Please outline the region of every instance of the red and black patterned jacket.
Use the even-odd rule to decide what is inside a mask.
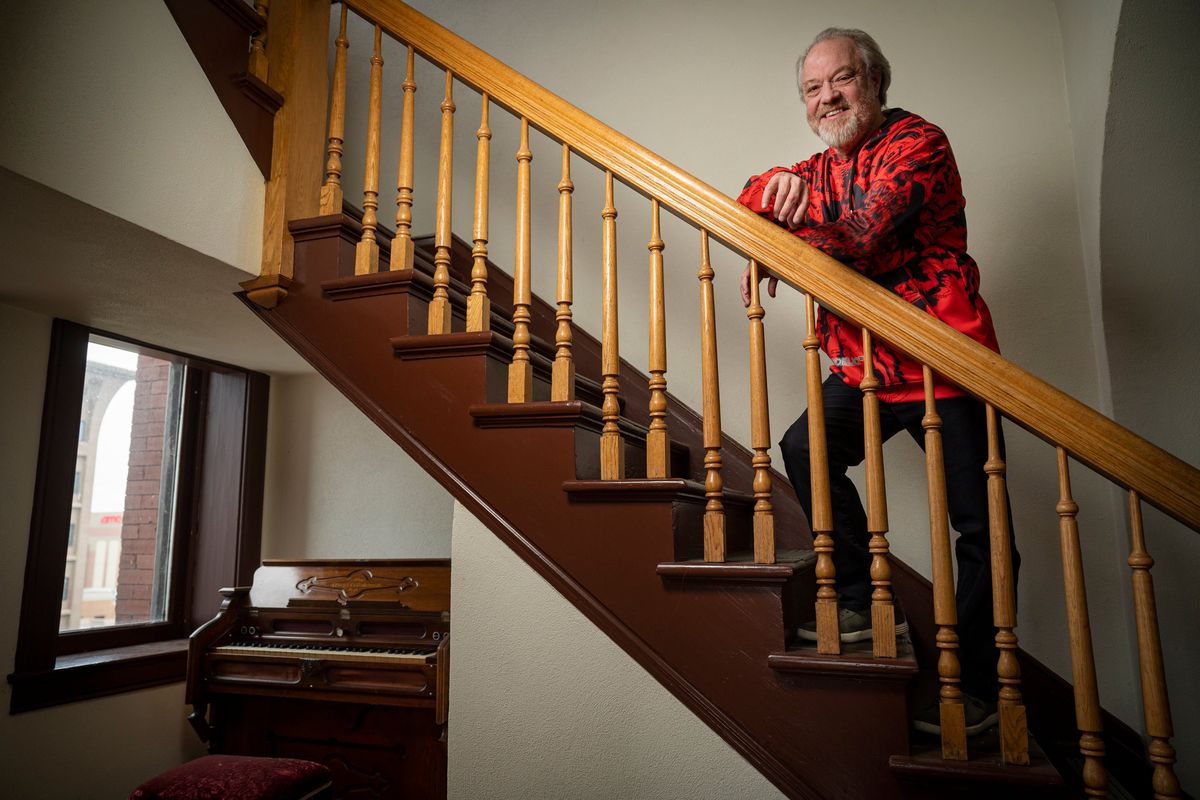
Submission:
[[[853,155],[841,161],[831,148],[789,168],[777,167],[750,179],[737,200],[757,213],[774,220],[772,210],[762,210],[761,196],[771,175],[786,170],[800,175],[810,187],[810,201],[804,222],[792,233],[893,291],[911,303],[993,350],[999,350],[989,310],[980,295],[977,263],[966,253],[967,235],[961,181],[948,140],[942,130],[914,114],[898,109],[887,110],[884,124]],[[818,322],[823,348],[832,361],[831,370],[850,386],[858,386],[862,378],[862,333],[858,327],[821,308]],[[922,373],[919,363],[882,343],[874,341],[873,362],[881,383],[878,396],[889,403],[923,400]],[[935,393],[938,398],[962,395],[961,391],[939,382]]]

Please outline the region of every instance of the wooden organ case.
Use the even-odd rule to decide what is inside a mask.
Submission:
[[[188,720],[212,753],[303,758],[326,764],[334,773],[334,798],[445,798],[449,655],[450,560],[294,561],[268,560],[256,571],[252,588],[222,589],[224,600],[216,617],[198,629],[190,638],[186,701],[194,708]]]

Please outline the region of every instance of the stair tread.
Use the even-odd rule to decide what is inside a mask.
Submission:
[[[874,675],[906,680],[918,673],[918,666],[911,642],[907,634],[897,638],[898,657],[894,658],[879,658],[872,656],[872,642],[842,643],[840,654],[822,654],[817,652],[815,643],[799,644],[782,653],[773,653],[768,656],[768,665],[773,669],[780,671],[833,675]]]
[[[519,427],[536,425],[565,426],[580,424],[600,430],[602,416],[599,408],[582,400],[566,401],[533,401],[522,403],[487,403],[473,404],[467,409],[480,427]]]
[[[402,358],[433,358],[443,354],[460,354],[465,350],[492,348],[507,359],[511,357],[513,346],[511,338],[495,330],[466,332],[460,331],[443,334],[411,334],[393,337],[389,341],[396,354]],[[598,397],[602,396],[600,383],[578,373],[575,377],[576,393]],[[547,374],[552,370],[553,360],[534,349],[530,351],[531,361],[536,368]],[[369,285],[375,288],[388,284],[380,281]],[[360,290],[365,287],[358,285]]]
[[[505,353],[503,339],[489,330],[480,332],[457,332],[445,334],[425,335],[411,335],[394,337],[389,340],[391,346],[396,355],[403,359],[415,359],[470,354],[479,354],[492,350]]]
[[[702,560],[694,560],[660,563],[657,567],[658,574],[670,578],[699,578],[717,581],[761,581],[786,580],[806,570],[815,564],[815,552],[808,549],[777,551],[775,564],[753,563],[753,553],[737,553],[729,555],[725,562],[706,562]]]
[[[1051,787],[1064,785],[1063,778],[1050,762],[1031,734],[1028,743],[1030,765],[1005,765],[1001,759],[998,728],[994,727],[981,735],[968,739],[969,758],[966,762],[942,759],[940,742],[935,735],[912,732],[910,755],[894,755],[889,758],[889,766],[894,774],[903,777],[951,779],[972,782]]]
[[[385,270],[373,273],[336,278],[321,281],[320,286],[323,296],[339,299],[386,287],[403,287],[414,282],[423,283],[432,286],[432,278],[414,269],[404,269],[402,270]]]
[[[578,424],[598,432],[603,428],[603,417],[600,408],[586,401],[577,399],[566,401],[537,400],[521,403],[511,403],[505,402],[472,404],[468,410],[479,427],[522,427],[548,425],[556,426]],[[623,435],[644,438],[647,432],[644,427],[622,418],[619,423]]]
[[[569,480],[563,482],[562,487],[575,501],[596,502],[619,497],[624,500],[650,502],[688,498],[703,501],[707,500],[704,483],[684,478],[630,478],[613,480]],[[752,495],[727,488],[723,493],[723,503],[735,506],[749,506],[755,501]]]

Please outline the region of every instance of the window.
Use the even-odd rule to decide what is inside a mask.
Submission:
[[[68,579],[72,578],[79,594],[68,598],[68,605],[59,632],[108,626],[160,622],[167,619],[175,534],[174,498],[181,466],[179,462],[187,362],[180,356],[157,357],[136,346],[89,333],[79,429],[96,431],[95,441],[81,438],[76,457],[76,495],[80,495],[82,529],[72,522],[68,535],[68,555],[64,567]],[[83,557],[70,558],[72,549]]]
[[[268,377],[56,320],[53,327],[35,495],[13,684],[11,713],[183,679],[186,667],[186,636],[216,612],[220,587],[247,583],[258,564]]]

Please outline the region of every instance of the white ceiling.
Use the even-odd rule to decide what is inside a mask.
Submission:
[[[234,296],[240,282],[252,277],[242,271],[1,167],[0,170],[0,302],[52,317],[59,317],[178,351],[273,374],[311,373],[311,368]]]

